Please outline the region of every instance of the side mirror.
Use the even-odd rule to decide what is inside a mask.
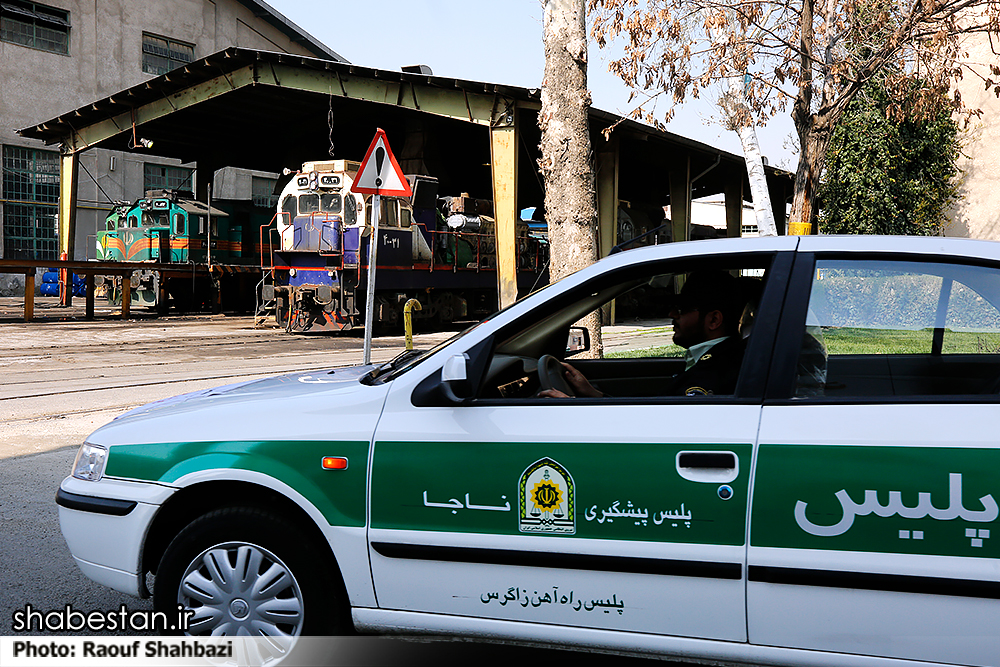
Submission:
[[[452,403],[460,403],[465,400],[468,389],[468,367],[469,355],[466,353],[449,357],[441,369],[441,390]]]
[[[590,341],[589,330],[584,327],[577,327],[573,326],[569,330],[566,348],[566,354],[567,356],[588,350],[590,349]]]

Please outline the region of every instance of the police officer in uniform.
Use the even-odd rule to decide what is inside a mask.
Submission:
[[[696,271],[690,274],[668,315],[673,319],[674,343],[686,349],[685,370],[669,379],[662,395],[726,395],[734,393],[745,349],[745,341],[739,333],[739,325],[747,300],[745,284],[726,271]],[[590,383],[585,376],[571,365],[564,362],[564,376],[578,397],[601,397],[606,395]],[[547,389],[538,394],[545,397],[567,397],[564,393],[554,389]]]

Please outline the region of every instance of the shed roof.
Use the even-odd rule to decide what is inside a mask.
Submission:
[[[131,151],[140,136],[155,141],[150,153],[216,168],[227,166],[274,171],[326,155],[328,136],[341,156],[363,155],[372,133],[358,130],[380,122],[395,123],[399,131],[414,119],[444,118],[454,147],[466,146],[477,135],[468,128],[488,126],[507,104],[536,115],[541,105],[540,89],[365,67],[350,63],[259,50],[231,47],[62,115],[20,130],[18,134],[76,151],[92,147]],[[745,180],[744,157],[601,110],[590,108],[591,129],[597,143],[600,130],[613,126],[623,145],[622,178],[640,184],[665,181],[664,160],[680,154],[689,156],[691,176],[713,169],[716,173],[699,181],[694,198],[722,192],[722,172],[730,179],[741,171]],[[525,149],[534,157],[539,138],[536,123],[522,122]],[[766,166],[768,180],[792,181],[789,173]],[[364,87],[365,95],[354,95],[351,86]]]

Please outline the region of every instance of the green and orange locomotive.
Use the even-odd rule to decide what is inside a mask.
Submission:
[[[253,304],[260,258],[259,249],[261,223],[245,225],[226,211],[195,200],[190,193],[167,190],[150,190],[137,202],[117,204],[106,219],[105,228],[96,235],[96,258],[103,261],[140,262],[201,265],[205,270],[186,276],[168,276],[152,268],[135,272],[131,281],[132,303],[143,306],[167,308],[166,298],[172,298],[175,306],[182,310],[204,307],[216,299],[223,282],[236,283],[232,288],[223,290],[235,301]],[[107,294],[113,304],[121,301],[121,279],[104,277]]]

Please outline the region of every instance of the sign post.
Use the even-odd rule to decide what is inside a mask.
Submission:
[[[368,253],[368,267],[363,365],[371,364],[371,344],[375,303],[374,305],[377,254],[377,246],[379,242],[379,231],[380,201],[381,195],[411,197],[412,191],[389,147],[386,135],[382,128],[377,128],[376,134],[359,168],[357,176],[352,184],[351,191],[356,193],[373,195],[371,202],[371,219],[372,225]]]

